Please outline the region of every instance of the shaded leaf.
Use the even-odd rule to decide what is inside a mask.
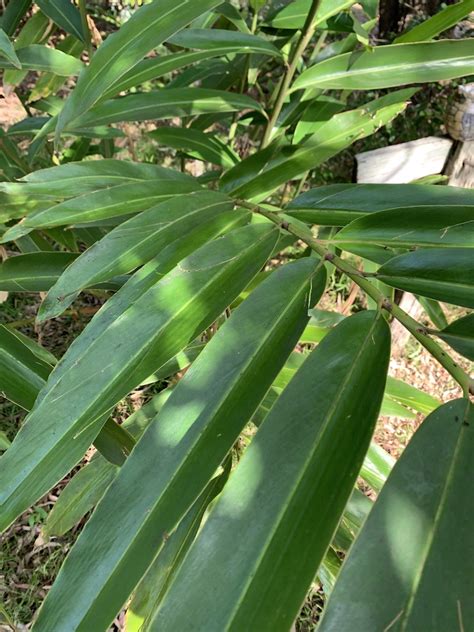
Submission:
[[[427,207],[450,207],[455,206],[474,207],[474,196],[471,190],[462,188],[450,187],[442,187],[434,185],[404,184],[336,184],[314,188],[302,194],[289,203],[285,211],[289,215],[312,224],[336,226],[343,226],[358,218],[370,213],[391,209]]]
[[[189,128],[167,127],[160,127],[148,133],[148,136],[162,144],[176,149],[185,151],[189,156],[227,168],[234,166],[239,161],[239,157],[232,151],[232,149],[219,140],[215,135],[207,134],[198,130]]]
[[[474,248],[434,248],[427,250],[419,250],[402,255],[390,260],[380,268],[376,277],[389,285],[448,303],[474,308]],[[470,229],[473,236],[474,230]]]
[[[379,411],[390,353],[390,337],[387,324],[376,312],[364,312],[345,320],[312,353],[280,397],[242,458],[176,575],[149,629],[206,629],[211,625],[217,629],[286,629],[290,627],[323,558],[354,485],[358,470],[366,453]],[[194,581],[198,568],[200,581]]]
[[[474,420],[473,406],[466,400],[461,399],[445,404],[430,415],[420,427],[395,466],[344,565],[319,627],[321,631],[362,632],[373,629],[399,631],[425,629],[428,615],[432,632],[451,630],[470,629],[474,623],[474,606],[471,598],[474,587],[471,569],[474,562],[474,544],[470,518],[474,513],[472,489],[465,483],[473,478]]]
[[[463,0],[451,6],[446,7],[433,16],[419,24],[417,24],[412,28],[396,38],[393,43],[419,42],[432,39],[444,31],[454,26],[461,20],[474,10],[474,0]]]
[[[107,90],[132,68],[150,51],[158,46],[198,16],[219,4],[221,0],[157,0],[139,8],[119,30],[108,37],[95,53],[89,65],[81,75],[74,90],[67,100],[58,120],[57,133],[68,127],[72,121],[91,108]]]
[[[319,298],[325,287],[325,272],[315,259],[306,258],[275,270],[237,309],[213,338],[180,382],[156,419],[146,431],[83,531],[62,569],[60,579],[49,593],[36,623],[37,630],[66,626],[81,630],[102,629],[107,626],[151,563],[157,551],[208,482],[257,406],[295,343],[307,320],[307,306]],[[120,523],[110,524],[110,506],[123,517]],[[98,549],[101,557],[100,573],[89,561],[97,558]],[[74,599],[67,598],[74,593]]]
[[[470,314],[451,323],[441,331],[436,333],[436,335],[445,341],[449,346],[462,355],[472,361],[474,361],[474,314]]]
[[[99,432],[110,409],[157,368],[166,362],[215,320],[260,269],[273,249],[279,233],[271,226],[260,224],[240,229],[204,246],[183,261],[169,274],[143,294],[104,330],[100,336],[90,336],[89,331],[94,331],[94,319],[70,347],[41,392],[35,406],[5,456],[0,459],[1,505],[0,525],[3,530],[23,511],[49,489],[77,463]],[[132,327],[134,336],[128,335]]]

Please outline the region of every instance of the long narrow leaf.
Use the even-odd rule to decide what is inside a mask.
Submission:
[[[397,209],[406,207],[414,209],[415,214],[418,207],[443,207],[461,206],[474,208],[474,196],[472,190],[461,188],[443,186],[414,184],[336,184],[311,189],[294,199],[286,208],[286,213],[308,223],[335,226],[343,226],[358,218],[370,213],[391,209]]]
[[[199,191],[186,195],[178,195],[128,220],[109,232],[103,239],[97,242],[68,267],[49,292],[42,304],[38,316],[40,321],[57,316],[68,307],[82,290],[108,280],[117,275],[131,271],[152,259],[169,243],[197,227],[201,223],[210,221],[220,213],[232,211],[233,204],[230,199],[216,192]]]
[[[147,630],[220,629],[284,630],[290,627],[323,558],[354,485],[358,470],[368,448],[381,403],[390,353],[390,337],[388,327],[381,314],[364,312],[342,322],[310,356],[285,390],[242,459],[185,560]],[[193,580],[199,571],[199,583]]]
[[[106,329],[101,336],[88,340],[88,327],[69,349],[40,394],[35,406],[7,453],[0,460],[0,526],[3,530],[23,511],[49,489],[77,463],[101,429],[102,417],[129,392],[157,368],[172,357],[215,320],[256,274],[274,248],[279,233],[267,225],[256,225],[239,229],[214,242],[202,247],[146,292]],[[135,335],[130,336],[131,326]]]
[[[425,629],[428,621],[430,631],[437,632],[472,629],[474,622],[474,608],[472,597],[474,587],[471,569],[474,562],[474,544],[472,526],[474,511],[472,488],[467,482],[473,480],[474,420],[473,406],[465,398],[446,404],[430,415],[420,427],[393,470],[345,563],[319,627],[322,632],[365,632],[369,630],[388,630],[396,632]]]
[[[452,304],[474,308],[474,248],[434,248],[427,250],[420,250],[402,255],[390,260],[380,268],[377,274],[377,278],[391,286]]]
[[[172,88],[168,89],[130,95],[106,101],[93,108],[86,115],[76,118],[74,128],[97,126],[126,121],[138,121],[168,119],[176,117],[189,116],[210,113],[230,112],[240,110],[262,110],[261,105],[248,96],[224,91],[199,88]]]
[[[72,121],[92,107],[108,89],[132,68],[150,51],[158,46],[197,17],[220,3],[220,0],[154,0],[153,2],[140,8],[132,16],[118,31],[108,37],[95,53],[90,64],[81,75],[75,89],[67,100],[58,120],[58,133],[62,132]]]
[[[244,301],[214,337],[178,385],[160,413],[139,442],[95,512],[71,552],[43,606],[35,627],[37,632],[53,628],[70,627],[79,631],[105,629],[151,563],[163,542],[205,486],[249,419],[296,342],[308,319],[307,310],[322,293],[325,285],[325,272],[316,259],[306,258],[278,269]],[[114,524],[109,519],[111,508],[123,518]]]
[[[22,69],[50,72],[56,75],[63,76],[77,75],[83,67],[82,62],[74,57],[55,49],[44,46],[34,44],[20,49],[16,51]],[[18,65],[0,58],[0,68],[7,69],[18,68]]]
[[[293,84],[293,89],[298,90],[306,88],[368,90],[392,87],[414,83],[423,83],[456,78],[471,74],[474,61],[474,39],[467,39],[378,46],[372,51],[365,51],[340,55],[317,64],[304,71]],[[311,95],[308,91],[307,98]]]
[[[334,242],[343,247],[350,243],[363,246],[372,244],[381,246],[402,247],[418,246],[443,248],[472,248],[474,244],[474,208],[462,206],[442,208],[407,208],[376,212],[357,219],[342,229],[334,238]]]

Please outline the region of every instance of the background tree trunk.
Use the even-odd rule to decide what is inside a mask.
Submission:
[[[443,4],[454,4],[456,0],[380,0],[380,6],[379,35],[381,39],[391,39],[391,35],[400,33],[407,27],[409,19],[424,18],[433,15],[441,10]]]

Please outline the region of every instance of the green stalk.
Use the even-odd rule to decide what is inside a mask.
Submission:
[[[391,314],[427,349],[450,374],[462,389],[464,397],[469,398],[470,394],[474,395],[474,380],[459,367],[450,355],[443,350],[429,335],[429,331],[393,302],[389,301],[385,295],[367,279],[365,275],[350,264],[328,250],[320,241],[308,236],[307,232],[297,225],[282,220],[281,216],[258,205],[239,200],[237,204],[242,207],[247,208],[264,216],[305,243],[323,259],[330,262],[340,271],[350,278],[375,301],[380,309],[384,309]]]
[[[271,116],[266,127],[262,141],[261,148],[265,147],[269,144],[273,130],[275,126],[282,109],[298,65],[299,61],[315,32],[315,19],[321,0],[313,0],[311,7],[302,30],[300,38],[296,46],[286,72],[280,85],[274,108]]]
[[[93,51],[92,46],[91,37],[91,33],[89,27],[87,16],[86,0],[78,0],[82,26],[85,38],[85,46],[89,56],[89,60],[91,59]]]

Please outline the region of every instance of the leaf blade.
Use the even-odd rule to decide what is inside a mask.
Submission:
[[[342,632],[391,626],[395,631],[424,628],[428,607],[432,630],[459,629],[459,602],[465,629],[473,626],[474,614],[470,597],[472,593],[472,578],[467,570],[474,551],[470,521],[458,516],[470,516],[474,511],[472,496],[464,482],[472,478],[473,432],[469,427],[474,420],[473,406],[466,400],[455,400],[439,408],[426,419],[395,466],[345,563],[320,625],[322,632],[336,629]],[[360,592],[361,583],[364,587],[364,598]],[[389,514],[394,520],[386,522]],[[392,529],[396,520],[396,532]]]
[[[241,629],[247,625],[252,629],[286,629],[294,619],[329,544],[340,516],[352,491],[358,469],[368,447],[381,402],[389,356],[389,331],[381,316],[365,312],[342,322],[309,357],[282,395],[243,457],[170,587],[161,608],[157,611],[149,629],[186,629],[192,618],[196,627],[203,629],[209,626],[212,611],[212,625],[219,629]],[[354,449],[354,434],[347,431],[346,423],[353,423],[361,434],[359,448]],[[359,394],[369,386],[374,397],[368,410],[368,400]],[[190,580],[196,567],[200,568],[200,582],[193,587]],[[333,512],[322,511],[320,507],[326,506],[326,493],[330,493]],[[334,480],[345,481],[339,495],[334,493]],[[349,354],[341,350],[341,346],[351,348]],[[336,458],[336,438],[340,458]],[[340,345],[343,339],[351,344]],[[347,473],[354,466],[352,476]],[[378,381],[373,380],[378,370]],[[293,580],[288,583],[289,572]]]
[[[268,277],[238,309],[212,339],[176,388],[158,417],[150,426],[121,470],[114,484],[98,506],[82,537],[72,552],[69,564],[63,567],[62,579],[52,590],[36,623],[37,631],[51,627],[51,617],[72,624],[79,630],[104,627],[114,615],[151,562],[155,552],[163,542],[163,533],[169,533],[206,484],[224,457],[267,389],[274,374],[292,348],[307,320],[308,293],[311,289],[310,280],[318,268],[318,261],[307,259],[284,266]],[[120,542],[111,547],[110,531],[106,533],[104,518],[109,512],[109,503],[114,505],[131,492],[134,480],[143,480],[151,475],[155,484],[142,486],[146,493],[136,496],[133,508],[127,500],[127,529],[120,529]],[[76,583],[72,577],[78,573],[90,575],[90,563],[73,564],[75,558],[84,560],[85,550],[94,555],[91,545],[98,542],[102,551],[101,573],[84,582],[76,611],[56,608]],[[320,268],[312,283],[314,300],[321,295],[325,284],[324,268]],[[195,399],[196,388],[208,392],[207,401]],[[212,436],[212,451],[209,445]]]

